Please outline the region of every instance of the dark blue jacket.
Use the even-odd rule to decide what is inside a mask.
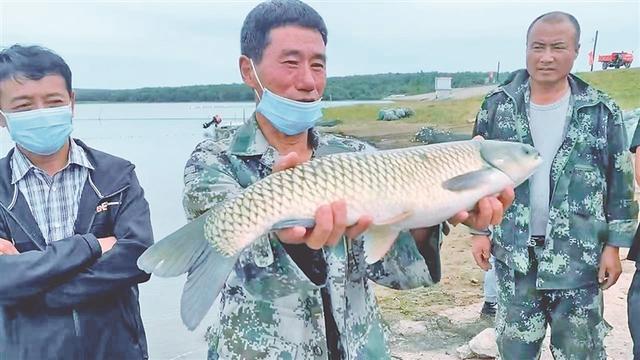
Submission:
[[[74,228],[75,235],[47,245],[24,197],[12,183],[10,161],[13,149],[6,158],[0,159],[0,238],[12,241],[20,255],[0,255],[0,360],[63,359],[144,359],[148,358],[145,334],[140,315],[137,284],[148,280],[149,276],[137,268],[136,260],[153,242],[149,208],[134,171],[134,165],[127,161],[90,148],[76,140],[85,151],[95,169],[90,171],[82,193]],[[102,256],[97,237],[116,236],[117,244]]]

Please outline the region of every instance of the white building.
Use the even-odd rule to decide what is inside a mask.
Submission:
[[[446,99],[451,97],[452,87],[451,85],[452,81],[452,77],[435,77],[435,85],[436,99]]]

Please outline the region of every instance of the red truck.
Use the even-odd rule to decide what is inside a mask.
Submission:
[[[625,68],[629,68],[633,60],[633,54],[625,52],[615,52],[605,55],[598,55],[598,61],[602,63],[602,69],[605,70],[609,67],[614,67],[617,69],[624,65]]]

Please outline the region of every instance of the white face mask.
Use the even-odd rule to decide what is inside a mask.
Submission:
[[[50,155],[55,153],[60,150],[68,139],[73,129],[72,122],[72,112],[70,104],[58,107],[38,109],[20,112],[7,113],[0,111],[0,112],[6,120],[7,127],[13,141],[29,152],[40,155]]]
[[[278,95],[270,91],[263,86],[257,74],[253,61],[250,59],[252,69],[262,91],[262,97],[260,97],[256,91],[259,101],[256,111],[260,113],[267,118],[272,125],[279,131],[288,135],[297,135],[312,128],[318,120],[322,118],[322,98],[313,102],[304,102],[292,100]]]

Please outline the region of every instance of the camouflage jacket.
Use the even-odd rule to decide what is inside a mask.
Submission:
[[[620,247],[630,247],[637,220],[637,205],[634,199],[633,176],[633,164],[626,146],[626,135],[619,108],[610,97],[590,86],[574,75],[570,75],[571,101],[568,113],[570,117],[563,142],[552,163],[550,178],[550,206],[545,243],[538,255],[537,287],[543,289],[568,289],[581,287],[596,282],[601,252],[605,244]],[[529,94],[529,76],[526,70],[517,71],[499,87],[487,95],[477,116],[474,132],[488,139],[496,139],[533,144],[528,118]],[[492,250],[495,256],[515,271],[526,273],[531,265],[528,254],[530,212],[529,181],[516,188],[516,197],[513,204],[507,211],[501,224],[493,229]]]
[[[325,324],[320,286],[328,286],[332,310],[347,359],[381,359],[390,357],[384,326],[369,279],[379,284],[398,289],[411,288],[430,285],[434,282],[413,238],[407,233],[401,234],[389,253],[379,262],[368,266],[364,260],[362,237],[350,242],[343,240],[336,246],[323,249],[327,267],[327,284],[315,285],[291,258],[275,235],[271,233],[256,241],[242,253],[222,292],[218,322],[209,330],[210,358],[265,359],[327,359],[327,346]],[[269,145],[260,131],[256,121],[254,116],[239,129],[231,139],[224,141],[205,140],[197,146],[185,168],[185,189],[183,202],[188,218],[193,219],[214,205],[269,174],[277,151]],[[311,129],[310,138],[315,156],[348,151],[374,151],[372,147],[355,140],[320,134]],[[441,231],[434,231],[431,241],[440,242]]]

